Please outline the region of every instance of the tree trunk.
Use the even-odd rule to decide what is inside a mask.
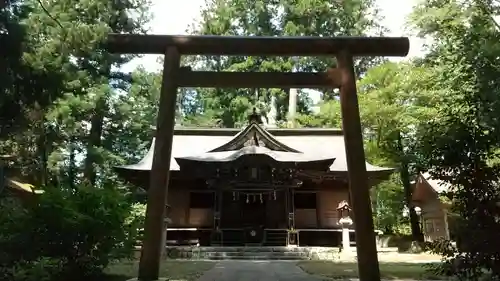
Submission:
[[[46,129],[45,128],[44,119],[41,119],[40,132],[37,142],[37,147],[38,155],[40,160],[39,169],[40,169],[39,174],[37,185],[46,186],[48,185],[48,168],[47,168],[49,149],[50,149],[49,144],[47,138],[48,138]]]
[[[76,137],[72,136],[69,141],[69,155],[68,176],[68,180],[69,186],[72,190],[73,189],[75,188],[76,178],[76,152],[75,145],[76,147],[75,141]]]
[[[87,144],[87,153],[85,161],[84,174],[86,180],[90,185],[94,186],[96,183],[96,172],[94,166],[99,160],[100,156],[96,149],[101,147],[101,142],[104,120],[104,113],[106,106],[106,99],[103,97],[98,100],[95,109],[94,113],[91,119],[91,127]]]
[[[420,225],[418,216],[412,206],[412,190],[410,178],[408,158],[406,156],[403,148],[402,137],[400,132],[398,135],[398,146],[399,150],[404,157],[401,157],[401,161],[400,178],[403,185],[405,197],[406,205],[409,210],[409,214],[412,236],[414,241],[423,241],[423,236]]]

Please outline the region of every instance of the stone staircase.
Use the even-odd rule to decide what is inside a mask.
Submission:
[[[322,259],[327,259],[331,260],[338,257],[338,249],[334,248],[290,247],[229,247],[167,247],[167,258],[174,259],[194,259],[217,260],[299,260]]]
[[[291,251],[285,247],[252,247],[230,248],[225,247],[224,249],[211,249],[214,251],[206,252],[205,255],[207,259],[216,260],[308,260],[308,253],[305,251]]]
[[[264,244],[266,246],[275,247],[279,247],[286,246],[287,242],[287,231],[285,230],[266,230],[265,232],[266,238]]]

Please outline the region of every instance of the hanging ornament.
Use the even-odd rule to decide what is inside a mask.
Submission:
[[[256,195],[253,195],[253,202],[256,202]]]
[[[246,199],[246,203],[249,203],[249,196],[248,193],[246,197],[248,197]]]
[[[262,205],[263,201],[263,197],[261,192],[260,197],[260,202]]]
[[[276,191],[274,191],[273,194],[273,199],[276,200]]]
[[[233,193],[233,201],[237,200],[236,199],[236,195],[234,191]]]

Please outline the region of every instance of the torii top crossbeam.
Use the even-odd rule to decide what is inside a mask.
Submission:
[[[165,54],[166,47],[176,47],[180,55],[238,55],[261,56],[333,56],[344,50],[353,56],[407,56],[409,49],[409,39],[405,37],[278,37],[250,36],[246,37],[238,36],[216,36],[194,35],[148,35],[126,34],[109,34],[106,48],[113,53],[146,54]]]

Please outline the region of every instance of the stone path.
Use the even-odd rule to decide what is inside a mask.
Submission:
[[[324,280],[309,275],[296,266],[296,262],[278,261],[221,261],[216,264],[215,267],[205,273],[198,281],[320,281]]]

